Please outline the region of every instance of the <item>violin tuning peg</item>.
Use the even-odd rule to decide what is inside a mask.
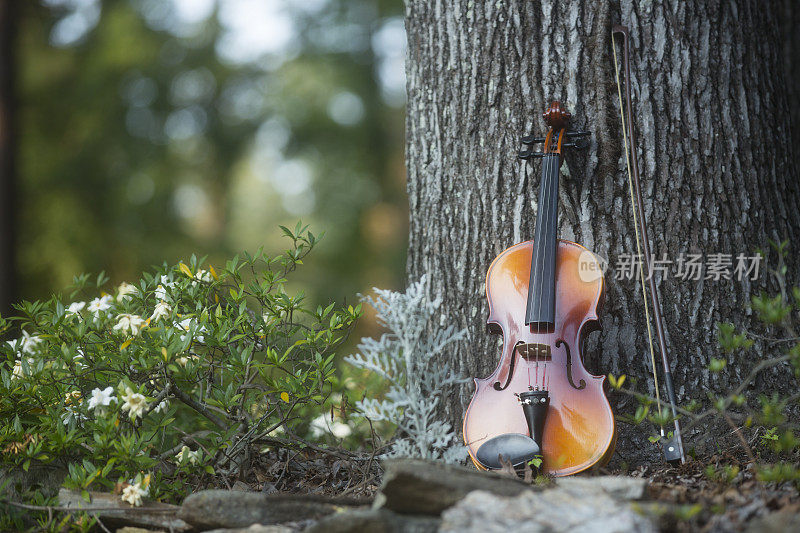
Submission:
[[[529,136],[524,136],[521,140],[522,144],[529,145],[537,143],[544,143],[545,139],[546,138],[540,137],[535,137],[532,135],[527,135]]]
[[[572,138],[589,136],[592,133],[588,131],[576,130],[578,131],[569,131],[564,134],[569,138]]]
[[[520,159],[526,160],[532,158],[537,158],[544,157],[545,154],[541,152],[534,152],[530,150],[524,150],[519,152],[518,157]]]

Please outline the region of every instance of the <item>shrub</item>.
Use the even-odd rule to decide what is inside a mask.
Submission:
[[[718,452],[725,443],[718,433],[707,429],[713,423],[728,426],[736,444],[752,464],[761,482],[778,482],[791,481],[800,486],[800,461],[798,457],[800,442],[795,435],[800,429],[795,413],[800,395],[797,391],[797,380],[800,375],[800,345],[796,318],[800,312],[800,287],[788,287],[787,274],[788,241],[771,244],[777,258],[777,266],[769,270],[778,289],[777,294],[762,293],[751,298],[750,307],[758,319],[757,326],[767,332],[768,336],[746,331],[740,332],[732,323],[717,323],[717,336],[720,352],[718,357],[710,357],[706,368],[709,373],[742,372],[744,376],[739,384],[721,394],[709,393],[704,409],[698,409],[704,402],[693,400],[677,407],[685,435],[696,434],[693,444],[697,446],[707,443]],[[639,403],[635,415],[621,418],[638,424],[648,420],[656,426],[667,427],[674,421],[667,405],[662,402],[660,415],[653,411],[659,406],[655,398],[622,387],[626,376],[608,376],[612,388],[636,397]],[[709,465],[705,474],[711,479],[729,484],[740,473],[737,465]],[[755,394],[752,385],[766,372],[772,373],[768,394]],[[774,376],[779,376],[789,394],[772,391]],[[661,443],[661,436],[655,435],[649,440]],[[769,257],[766,252],[758,251],[765,260]],[[736,364],[728,365],[729,359]]]
[[[397,426],[399,431],[392,443],[388,457],[418,457],[455,462],[465,458],[465,448],[449,423],[438,418],[438,408],[443,394],[452,386],[467,381],[457,376],[447,363],[438,358],[450,344],[465,337],[466,330],[457,331],[452,325],[439,326],[437,318],[441,299],[431,300],[426,297],[427,284],[424,278],[410,285],[405,293],[375,289],[376,298],[361,298],[375,309],[378,322],[388,330],[379,339],[363,338],[358,347],[360,353],[344,359],[351,364],[378,374],[388,384],[388,391],[383,399],[364,398],[357,404],[364,415],[375,421],[387,421]]]
[[[293,438],[289,429],[301,410],[322,405],[331,392],[334,369],[334,350],[343,342],[360,313],[359,307],[307,307],[302,293],[290,294],[286,289],[287,276],[299,266],[318,239],[300,224],[293,230],[282,228],[293,244],[282,254],[270,258],[262,250],[231,259],[221,271],[196,258],[144,274],[138,281],[103,292],[108,280],[106,275],[77,277],[66,302],[57,296],[45,302],[24,302],[15,307],[20,316],[0,323],[5,331],[15,322],[21,330],[20,337],[0,345],[0,461],[8,467],[28,470],[32,464],[55,463],[67,471],[66,486],[79,491],[121,489],[123,499],[136,506],[142,497],[178,499],[189,485],[212,481],[211,476],[236,476],[247,466],[250,449],[259,441],[286,429],[288,442]]]

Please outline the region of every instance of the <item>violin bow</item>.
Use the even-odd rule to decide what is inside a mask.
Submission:
[[[638,256],[643,258],[643,266],[651,273],[651,256],[641,191],[638,165],[635,155],[636,144],[632,118],[630,88],[629,33],[627,26],[617,25],[612,28],[612,47],[621,118],[629,188],[632,203]],[[650,300],[664,375],[664,383],[674,424],[674,430],[671,438],[666,439],[663,424],[660,428],[665,461],[686,463],[681,433],[680,424],[677,417],[677,405],[669,362],[660,303],[653,275],[649,275],[648,279]],[[655,358],[653,340],[644,271],[641,264],[639,270],[648,335],[650,355],[659,416],[661,419],[661,403]],[[624,109],[615,38],[619,34],[622,39],[624,75],[625,78],[625,104]]]

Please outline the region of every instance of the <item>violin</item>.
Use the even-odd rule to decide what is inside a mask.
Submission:
[[[554,476],[570,475],[607,462],[613,452],[616,435],[614,416],[603,390],[605,377],[591,375],[583,366],[581,353],[583,340],[591,330],[599,328],[598,314],[604,283],[600,263],[592,253],[579,244],[557,238],[557,216],[559,177],[564,149],[586,147],[588,132],[566,131],[571,115],[556,101],[542,114],[549,129],[543,139],[530,136],[521,139],[529,147],[519,154],[522,159],[542,159],[542,171],[534,238],[508,248],[494,259],[486,274],[486,294],[490,310],[488,321],[489,331],[503,336],[503,350],[499,365],[487,379],[475,379],[476,390],[463,420],[463,437],[473,463],[481,470],[501,469],[508,461],[515,467],[538,465],[539,472]],[[544,143],[542,152],[532,152],[530,145]]]

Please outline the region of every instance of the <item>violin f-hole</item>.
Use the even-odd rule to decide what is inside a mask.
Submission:
[[[514,368],[518,346],[525,343],[520,340],[515,346],[511,353],[509,366],[508,373],[505,384],[501,384],[500,381],[496,381],[493,385],[493,388],[498,391],[505,390],[510,384],[512,380],[514,373]]]
[[[571,386],[577,390],[581,390],[586,388],[585,380],[581,379],[579,381],[580,386],[576,386],[573,379],[572,370],[572,359],[570,349],[568,344],[562,339],[558,339],[555,344],[555,347],[560,347],[563,343],[566,353],[566,372],[568,381]]]

